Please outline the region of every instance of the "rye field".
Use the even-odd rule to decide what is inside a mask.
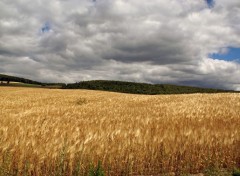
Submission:
[[[165,175],[176,175],[204,173],[211,169],[223,169],[230,172],[235,168],[240,168],[240,94],[234,93],[212,94],[155,95],[137,95],[85,90],[70,90],[31,88],[7,87],[0,87],[0,175],[31,175],[35,176],[68,175]]]

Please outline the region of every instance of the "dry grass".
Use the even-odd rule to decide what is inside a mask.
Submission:
[[[240,165],[240,94],[203,94],[181,95],[162,95],[154,96],[134,95],[82,90],[54,90],[31,88],[16,88],[0,87],[0,169],[0,174],[33,175],[73,175],[86,174],[90,163],[101,161],[105,172],[110,175],[125,175],[169,173],[173,172],[177,174],[184,173],[198,173],[212,167],[230,169]]]

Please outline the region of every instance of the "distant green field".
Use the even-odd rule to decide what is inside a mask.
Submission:
[[[35,81],[28,79],[12,76],[1,74],[0,75],[0,86],[6,86],[23,87],[31,87],[52,88],[63,88],[61,87],[65,84],[61,83],[44,83]]]
[[[0,83],[0,86],[4,86],[17,87],[24,87],[39,88],[44,88],[59,89],[63,87],[59,85],[46,85],[46,86],[34,84],[29,84],[18,82],[13,82],[15,83],[10,82],[9,84],[5,83],[1,84],[3,83]]]
[[[41,85],[31,84],[24,83],[18,82],[12,82],[14,83],[10,82],[9,84],[5,83],[0,83],[0,86],[6,86],[21,87],[43,87]]]
[[[0,83],[4,82],[3,83],[3,84],[6,83],[12,83],[10,82],[18,83],[22,83],[36,85],[42,85],[42,83],[40,82],[35,81],[28,79],[18,77],[12,76],[1,74],[0,75]]]

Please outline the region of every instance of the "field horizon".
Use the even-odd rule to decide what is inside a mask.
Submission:
[[[134,94],[151,95],[174,94],[181,94],[204,93],[221,93],[228,92],[239,93],[240,91],[229,90],[203,87],[189,86],[185,85],[169,84],[154,84],[138,82],[121,81],[113,80],[96,80],[82,81],[74,83],[67,83],[69,84],[61,83],[46,83],[35,81],[28,79],[8,75],[0,74],[0,86],[15,87],[25,87],[55,89],[78,89],[95,90],[113,92],[125,93]]]

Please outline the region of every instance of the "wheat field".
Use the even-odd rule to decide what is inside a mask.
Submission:
[[[158,175],[170,173],[177,175],[184,173],[200,173],[211,167],[231,169],[240,166],[240,94],[229,93],[223,94],[154,95],[154,96],[126,94],[85,90],[64,90],[52,89],[0,87],[0,175],[88,175],[88,171],[100,161],[105,175]]]

